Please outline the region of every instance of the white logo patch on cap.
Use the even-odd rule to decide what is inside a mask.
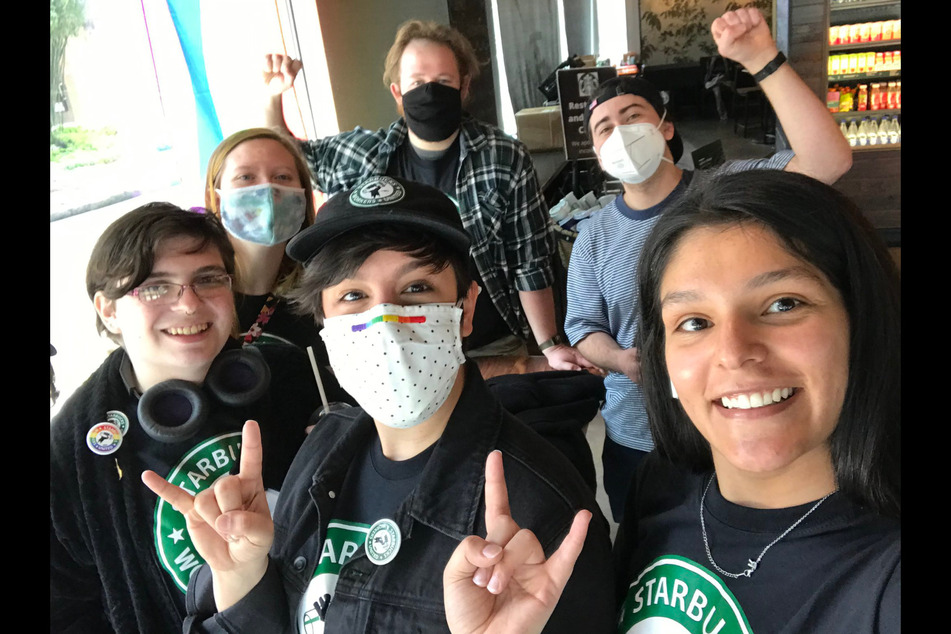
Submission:
[[[401,184],[393,178],[385,176],[377,176],[366,180],[349,195],[349,202],[356,207],[372,207],[390,204],[398,201],[404,198],[406,194],[405,190]]]

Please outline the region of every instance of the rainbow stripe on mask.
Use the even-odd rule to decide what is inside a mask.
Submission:
[[[360,332],[380,322],[407,323],[426,323],[426,316],[403,316],[388,314],[378,316],[363,324],[359,324],[351,326],[352,332]]]

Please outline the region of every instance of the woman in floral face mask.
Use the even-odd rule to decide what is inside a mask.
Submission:
[[[211,156],[207,170],[206,207],[221,218],[236,251],[237,273],[234,288],[240,328],[247,342],[289,341],[302,347],[311,346],[324,350],[312,320],[298,318],[287,310],[283,297],[294,284],[300,272],[300,266],[284,254],[287,240],[313,223],[315,212],[312,186],[306,164],[292,140],[277,132],[262,127],[238,131],[222,141]]]

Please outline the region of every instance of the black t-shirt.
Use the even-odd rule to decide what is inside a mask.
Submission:
[[[458,205],[456,198],[456,183],[460,162],[460,137],[458,136],[439,158],[427,158],[420,154],[408,139],[398,148],[387,170],[389,175],[408,179],[423,183],[439,189],[446,194]],[[466,341],[466,349],[475,349],[512,334],[487,292],[482,292],[477,299],[473,321],[473,331]],[[470,269],[476,272],[476,281],[481,288],[485,287],[474,261],[470,257]]]
[[[312,346],[318,363],[325,365],[327,356],[323,342],[319,334],[321,329],[314,321],[312,317],[298,315],[292,312],[284,299],[279,298],[266,324],[262,326],[263,333],[257,342],[262,343],[272,342],[276,339],[286,343],[290,343],[304,349],[308,346]],[[235,306],[238,317],[239,328],[243,336],[256,322],[269,295],[247,295],[235,292]]]
[[[433,451],[435,444],[412,458],[402,461],[393,461],[384,456],[379,436],[375,436],[351,465],[343,485],[339,502],[334,513],[335,518],[370,525],[382,518],[394,518],[396,510],[414,489]]]
[[[436,188],[445,193],[455,201],[456,197],[456,184],[460,162],[460,140],[458,135],[451,145],[439,156],[435,158],[427,158],[420,154],[407,138],[396,151],[387,169],[388,175],[423,183]]]
[[[642,464],[634,480],[624,518],[614,544],[622,632],[648,620],[677,622],[684,632],[717,631],[723,634],[748,631],[790,634],[805,632],[900,632],[901,613],[901,537],[899,521],[881,516],[854,503],[841,491],[832,495],[765,553],[751,577],[730,578],[718,573],[709,561],[700,522],[700,501],[711,476],[689,473],[651,454]],[[753,509],[724,500],[714,480],[704,502],[705,531],[716,564],[735,574],[742,571],[772,542],[816,503],[781,509]]]

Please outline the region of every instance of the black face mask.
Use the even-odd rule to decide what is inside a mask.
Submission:
[[[460,128],[462,114],[461,93],[458,89],[436,82],[430,82],[417,87],[403,95],[402,102],[404,117],[410,130],[422,140],[433,142],[447,139]]]

